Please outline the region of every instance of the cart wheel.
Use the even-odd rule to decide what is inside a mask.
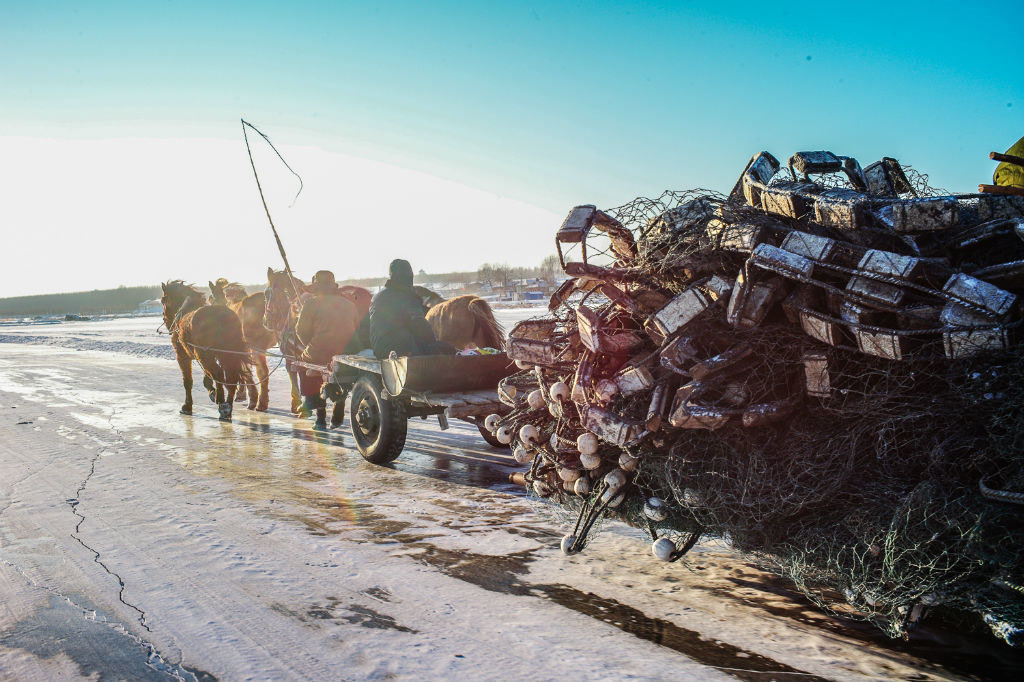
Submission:
[[[492,447],[500,449],[508,449],[511,444],[504,444],[497,440],[496,436],[486,428],[482,419],[476,419],[474,422],[484,440]]]
[[[407,432],[407,418],[404,404],[397,400],[386,400],[382,395],[380,378],[376,376],[364,376],[357,381],[351,392],[350,415],[351,428],[358,448],[365,460],[377,464],[386,464],[397,458],[404,448]]]

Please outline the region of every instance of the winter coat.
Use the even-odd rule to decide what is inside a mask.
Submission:
[[[422,300],[411,287],[388,280],[384,288],[373,299],[369,313],[369,327],[371,344],[377,358],[386,357],[391,350],[404,354],[416,354],[427,351],[436,345],[436,339],[429,324],[425,319]]]
[[[341,354],[355,332],[359,317],[355,304],[339,294],[321,294],[313,297],[303,305],[296,326],[296,333],[300,342],[305,348],[300,356],[303,361],[321,365],[329,364],[334,355]]]
[[[1015,187],[1024,189],[1024,168],[1017,165],[1001,162],[996,169],[993,178],[996,185]],[[1006,151],[1006,154],[1020,157],[1024,157],[1024,136]]]

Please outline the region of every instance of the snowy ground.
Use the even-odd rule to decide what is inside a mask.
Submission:
[[[106,679],[655,679],[698,680],[1021,679],[1022,657],[991,642],[965,640],[941,631],[924,631],[908,646],[821,615],[784,584],[718,544],[699,545],[684,565],[661,565],[649,555],[648,542],[632,529],[610,523],[583,554],[565,558],[556,547],[565,527],[553,512],[507,483],[515,464],[505,453],[487,447],[473,428],[458,422],[442,433],[434,421],[413,421],[406,450],[392,468],[364,463],[345,428],[319,435],[288,414],[284,369],[272,376],[271,412],[257,415],[237,405],[233,424],[224,424],[199,390],[194,417],[178,415],[183,389],[166,337],[157,336],[158,317],[0,328],[0,680]],[[505,323],[539,313],[535,309],[498,311]]]

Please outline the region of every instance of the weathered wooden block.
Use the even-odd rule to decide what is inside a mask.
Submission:
[[[742,343],[712,357],[696,363],[689,368],[689,374],[695,381],[703,381],[715,374],[734,366],[752,356],[753,350],[749,344]]]
[[[813,196],[820,187],[814,183],[785,181],[766,186],[761,192],[762,208],[766,212],[791,218],[801,218],[812,210]]]
[[[896,201],[876,209],[872,212],[884,225],[897,232],[919,232],[948,229],[956,226],[958,221],[958,201],[953,197],[933,197]]]
[[[573,208],[565,219],[557,234],[557,240],[564,243],[577,243],[583,241],[593,224],[594,217],[597,211],[596,206],[592,205],[582,205]]]
[[[904,290],[899,286],[863,277],[852,277],[847,284],[846,290],[872,302],[889,307],[895,307],[903,300]]]
[[[835,251],[836,242],[832,239],[798,231],[793,231],[786,235],[781,244],[781,249],[787,252],[800,255],[818,262],[827,262]]]
[[[806,394],[816,397],[826,398],[831,396],[832,390],[828,368],[827,354],[823,351],[808,351],[802,356],[805,378]]]
[[[992,284],[963,273],[957,273],[950,277],[943,287],[944,292],[966,303],[982,309],[999,318],[1006,316],[1010,311],[1016,302],[1016,296]]]
[[[798,398],[789,399],[752,405],[745,409],[741,418],[743,426],[747,428],[756,428],[780,421],[791,415],[799,404]]]
[[[589,350],[596,353],[600,351],[600,337],[599,333],[600,319],[597,313],[585,305],[581,304],[577,309],[577,322],[578,330],[582,344]]]
[[[951,359],[959,359],[968,358],[987,351],[1005,350],[1009,345],[1007,330],[1002,328],[972,330],[944,332],[943,337],[945,356]]]
[[[802,330],[809,336],[821,342],[834,346],[839,344],[843,338],[843,327],[837,323],[833,322],[811,312],[801,311],[799,317]]]
[[[600,439],[611,444],[621,446],[631,442],[639,430],[639,425],[633,421],[625,419],[611,411],[600,407],[588,406],[583,412],[583,427],[594,434]]]
[[[866,354],[893,360],[902,360],[907,350],[907,339],[892,332],[871,332],[858,328],[854,333],[860,351]]]
[[[921,261],[917,258],[875,249],[868,249],[858,263],[857,269],[876,274],[901,279],[910,279],[919,273],[921,269]]]
[[[704,290],[713,301],[718,302],[729,298],[734,285],[734,281],[723,278],[715,274],[704,286]]]
[[[527,320],[517,324],[510,333],[507,355],[512,360],[517,360],[528,363],[549,366],[556,363],[561,349],[552,339],[557,323],[553,320]]]
[[[900,194],[910,192],[912,187],[897,159],[889,157],[884,157],[879,161],[871,164],[862,170],[867,184],[867,191],[874,196],[894,197]]]
[[[620,371],[616,376],[614,380],[620,395],[631,395],[646,389],[653,385],[653,376],[649,370],[645,367],[639,366],[629,366]]]
[[[951,302],[945,305],[940,313],[939,320],[944,326],[951,327],[962,327],[993,326],[993,318],[985,315],[974,309]]]
[[[741,178],[742,192],[749,206],[762,207],[761,191],[779,169],[779,163],[769,152],[761,152],[751,160]]]
[[[865,211],[870,205],[870,199],[865,194],[849,189],[836,188],[824,191],[815,199],[814,210],[814,218],[816,222],[829,227],[846,230],[855,229],[863,225]]]
[[[801,255],[790,252],[766,243],[762,243],[757,246],[752,253],[750,261],[759,267],[776,272],[785,276],[800,279],[809,279],[813,272],[814,262]]]
[[[765,232],[762,226],[744,223],[729,223],[719,219],[713,219],[706,225],[705,236],[713,245],[724,250],[749,253],[763,239]]]
[[[684,327],[713,304],[713,300],[697,286],[693,286],[678,295],[662,308],[647,319],[645,327],[649,335],[659,343]]]
[[[816,174],[842,172],[842,162],[836,155],[828,151],[800,151],[790,157],[788,164],[795,172],[805,175],[812,173]]]
[[[697,351],[691,339],[687,337],[679,337],[662,348],[660,355],[660,364],[678,373],[685,373],[684,368],[688,368],[697,357]]]
[[[1016,218],[1024,215],[1024,196],[985,194],[976,196],[976,203],[977,219],[981,221]]]
[[[667,382],[661,381],[655,388],[652,394],[645,423],[645,429],[651,432],[655,432],[659,430],[661,425],[669,393]]]
[[[679,403],[678,398],[669,417],[669,423],[676,428],[716,430],[728,422],[730,415],[722,409],[689,404],[684,401]]]
[[[785,282],[776,277],[763,281],[749,282],[741,269],[737,279],[726,312],[726,319],[728,323],[737,328],[753,328],[760,324],[774,305],[785,296]]]

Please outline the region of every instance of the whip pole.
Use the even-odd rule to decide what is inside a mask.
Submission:
[[[303,188],[303,182],[301,176],[294,171],[266,135],[254,126],[241,118],[243,135],[248,155],[261,200],[278,248],[284,262],[285,271],[289,278],[289,287],[293,290],[294,298],[299,297],[294,285],[294,276],[290,267],[284,247],[274,224],[268,207],[265,198],[255,165],[247,134],[247,128],[251,128],[264,139],[285,166],[299,181],[299,188],[292,203],[297,199]]]

